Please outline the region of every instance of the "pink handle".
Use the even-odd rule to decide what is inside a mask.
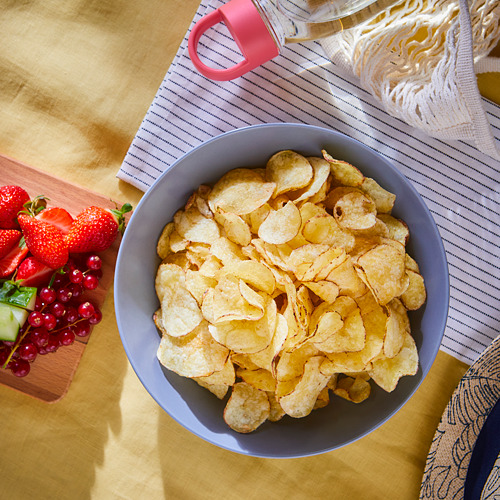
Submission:
[[[188,42],[188,50],[193,64],[201,74],[213,80],[223,81],[235,79],[252,70],[279,54],[279,49],[251,0],[231,0],[231,1],[200,19],[192,28]],[[238,46],[244,58],[241,62],[232,67],[225,69],[215,69],[204,64],[200,59],[197,52],[198,44],[201,37],[208,29],[221,22],[226,25]]]

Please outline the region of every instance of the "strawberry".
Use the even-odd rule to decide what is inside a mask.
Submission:
[[[39,261],[53,269],[59,268],[65,265],[68,259],[68,248],[60,230],[51,224],[37,219],[25,213],[18,214],[18,221],[21,227],[28,249]]]
[[[55,226],[60,230],[63,235],[67,234],[73,222],[73,218],[70,213],[66,210],[62,208],[58,207],[52,207],[41,211],[36,215],[36,219],[49,223]]]
[[[14,246],[18,243],[21,238],[22,234],[20,231],[12,229],[0,229],[0,259],[7,255]]]
[[[29,256],[20,263],[16,276],[16,281],[22,280],[22,286],[39,286],[49,282],[51,277],[55,270],[44,264],[34,257],[33,256]]]
[[[20,245],[15,245],[5,256],[0,259],[0,278],[6,278],[13,274],[16,269],[21,261],[25,258],[28,252],[27,246],[24,243]]]
[[[23,208],[24,204],[28,202],[30,198],[27,192],[19,186],[11,185],[6,185],[4,186],[0,186],[0,228],[7,229],[13,229],[18,227],[16,220],[17,215]]]
[[[68,247],[69,253],[96,252],[106,250],[114,241],[119,233],[123,234],[125,226],[124,214],[132,209],[131,204],[125,203],[121,209],[111,210],[93,206],[85,208],[81,213],[76,216],[69,232],[65,237]]]

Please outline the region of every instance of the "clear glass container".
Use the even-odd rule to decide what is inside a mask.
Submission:
[[[188,46],[191,59],[198,71],[209,78],[216,80],[230,80],[238,77],[278,55],[285,44],[302,42],[320,39],[353,27],[376,16],[400,0],[230,0],[229,2],[207,15],[197,22],[191,31]],[[197,48],[200,37],[210,28],[218,23],[225,23],[245,59],[232,68],[222,69],[209,68],[198,57]]]

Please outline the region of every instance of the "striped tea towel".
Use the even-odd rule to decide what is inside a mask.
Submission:
[[[210,81],[195,71],[188,56],[186,36],[136,135],[117,176],[144,191],[182,155],[206,140],[233,129],[254,124],[274,122],[299,122],[333,129],[356,139],[385,156],[409,179],[420,193],[433,215],[444,241],[450,272],[451,293],[448,323],[442,345],[443,350],[471,365],[498,334],[500,327],[500,162],[482,153],[469,144],[461,141],[452,142],[431,138],[385,112],[355,78],[342,76],[325,56],[321,45],[316,42],[292,45],[285,48],[280,56],[241,78],[227,82]],[[224,26],[220,25],[206,35],[211,37],[205,46],[207,58],[215,52],[225,68],[236,63],[239,55]],[[496,139],[500,143],[500,106],[485,100],[484,105]],[[194,21],[224,2],[217,0],[203,0]]]

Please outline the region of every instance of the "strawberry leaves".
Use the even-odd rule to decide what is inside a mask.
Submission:
[[[132,211],[132,205],[128,203],[125,203],[122,207],[121,209],[115,208],[117,209],[111,209],[110,212],[115,216],[118,226],[118,231],[123,235],[125,228],[125,214],[131,211]]]

